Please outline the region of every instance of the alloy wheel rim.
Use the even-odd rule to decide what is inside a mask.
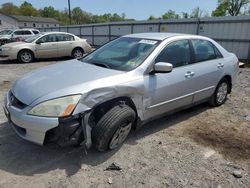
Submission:
[[[31,57],[32,58],[30,53],[24,52],[26,53],[22,53],[21,57],[22,61],[27,63],[31,61]]]
[[[74,57],[77,58],[81,58],[83,54],[82,53],[80,50],[76,50],[74,54]]]
[[[110,142],[109,147],[110,149],[114,149],[120,146],[120,144],[124,142],[128,135],[131,129],[132,125],[132,123],[130,122],[128,123],[126,123],[120,126],[119,128],[114,134]]]
[[[224,81],[219,87],[217,93],[216,98],[217,96],[217,101],[218,103],[222,103],[225,99],[227,95],[228,89],[228,87],[226,83]]]

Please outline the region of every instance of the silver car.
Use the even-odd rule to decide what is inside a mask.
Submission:
[[[16,133],[23,138],[41,145],[51,142],[56,142],[63,146],[75,144],[80,144],[89,148],[92,144],[99,152],[119,147],[127,137],[131,129],[162,115],[168,114],[207,101],[214,106],[220,106],[226,101],[228,93],[230,93],[238,71],[238,58],[233,54],[228,52],[212,39],[200,36],[169,33],[146,33],[144,34],[132,34],[121,37],[107,44],[86,56],[81,61],[71,60],[64,63],[49,66],[31,73],[18,80],[7,94],[5,98],[4,109],[6,115]]]
[[[6,44],[0,47],[0,57],[4,60],[17,60],[21,63],[28,63],[32,62],[36,58],[51,58],[69,56],[76,58],[80,58],[84,55],[82,54],[91,52],[91,46],[87,43],[86,39],[82,39],[72,34],[63,32],[50,32],[46,33],[41,33],[33,36],[23,41]]]

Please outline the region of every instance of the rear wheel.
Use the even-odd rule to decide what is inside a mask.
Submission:
[[[33,61],[34,60],[34,56],[32,52],[28,50],[23,50],[19,52],[17,58],[20,63],[29,63]]]
[[[225,102],[227,98],[228,92],[229,94],[230,87],[229,83],[227,79],[223,78],[219,83],[217,86],[215,91],[209,102],[212,106],[219,106],[225,103]]]
[[[129,134],[130,131],[135,120],[136,115],[134,110],[128,106],[126,105],[117,105],[108,111],[99,121],[92,131],[92,136],[93,144],[98,151],[105,151],[110,149],[110,150],[118,148],[125,140]]]
[[[73,58],[78,59],[82,58],[84,53],[84,50],[80,48],[75,48],[72,52],[72,56]]]

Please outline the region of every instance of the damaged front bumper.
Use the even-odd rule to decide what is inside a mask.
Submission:
[[[40,145],[44,145],[53,142],[55,142],[62,146],[75,145],[79,144],[84,145],[88,148],[91,146],[91,129],[88,123],[89,111],[65,118],[59,118],[43,117],[28,115],[29,107],[21,109],[11,104],[10,99],[10,93],[8,93],[5,98],[3,107],[4,111],[9,123],[18,135],[24,139]]]

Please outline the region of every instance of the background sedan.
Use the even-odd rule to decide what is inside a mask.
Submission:
[[[17,60],[21,63],[28,63],[32,62],[36,58],[52,58],[59,57],[70,56],[74,58],[81,58],[84,53],[89,53],[91,50],[91,46],[87,43],[86,39],[82,39],[72,34],[61,32],[50,32],[48,33],[44,33],[33,36],[23,41],[19,42],[15,42],[3,45],[0,49],[0,56],[5,60]]]

